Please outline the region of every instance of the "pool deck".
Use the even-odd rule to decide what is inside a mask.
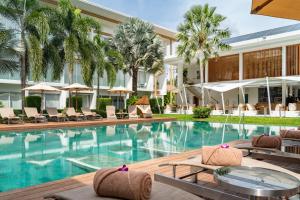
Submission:
[[[166,117],[156,117],[154,118],[149,118],[127,119],[116,119],[118,120],[110,119],[93,120],[77,121],[55,122],[39,123],[35,123],[13,124],[0,124],[0,131],[22,131],[26,130],[27,131],[29,130],[46,129],[65,128],[70,127],[74,128],[74,127],[95,126],[108,125],[133,123],[154,122],[172,121],[176,120],[176,118]]]
[[[85,174],[66,179],[56,181],[34,186],[22,189],[19,189],[7,192],[0,193],[0,200],[41,200],[44,196],[62,191],[87,185],[92,184],[94,173]],[[189,151],[182,153],[173,155],[145,161],[129,165],[129,170],[136,170],[145,171],[149,173],[153,177],[154,173],[161,173],[171,176],[172,168],[167,166],[163,167],[159,167],[159,165],[173,161],[185,160],[185,159],[201,154],[201,148],[196,150]],[[207,181],[207,184],[214,184],[212,176],[208,174],[203,173],[201,176],[201,180]],[[189,171],[189,167],[180,167],[177,171],[178,175],[186,173]],[[233,144],[240,143],[240,141],[235,141],[230,143]]]

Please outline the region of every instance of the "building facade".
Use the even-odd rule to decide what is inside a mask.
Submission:
[[[103,37],[111,37],[114,33],[115,30],[118,25],[128,20],[130,16],[125,15],[86,1],[80,0],[72,0],[72,2],[77,8],[81,9],[81,13],[86,16],[94,18],[101,23]],[[20,77],[19,72],[12,74],[8,73],[6,74],[0,74],[0,100],[5,106],[17,109],[21,109]],[[154,95],[154,80],[157,80],[157,94],[161,96],[166,94],[167,86],[166,74],[168,73],[169,65],[166,63],[164,73],[154,79],[154,75],[147,73],[141,69],[138,75],[138,91],[140,95],[145,94],[152,96]],[[172,46],[175,40],[175,35],[176,33],[160,26],[154,25],[154,29],[162,41],[165,49],[165,55],[168,55],[172,53]],[[62,109],[66,106],[66,99],[68,96],[68,91],[64,91],[57,93],[50,93],[45,95],[46,107],[54,107]],[[128,89],[132,89],[132,83],[131,76],[120,71],[119,70],[114,87],[124,87]],[[94,83],[94,91],[79,94],[83,97],[83,106],[87,106],[94,109],[96,105],[96,77]],[[49,75],[44,81],[48,84],[60,88],[69,85],[67,70],[66,69],[59,82],[51,80],[51,71],[48,71]],[[118,95],[107,92],[109,88],[105,74],[100,83],[100,94],[104,97],[112,97],[114,104],[117,104],[118,99]],[[81,74],[81,68],[80,63],[76,64],[73,76],[74,83],[78,83],[83,84],[83,80]],[[57,0],[41,0],[42,5],[53,7],[57,7]],[[31,85],[35,84],[29,75],[28,81],[28,85]],[[26,95],[33,95],[27,92]],[[5,24],[6,22],[1,20],[1,22]]]
[[[258,103],[264,103],[268,104],[268,94],[266,80],[267,76],[269,81],[270,101],[274,110],[274,104],[282,103],[286,105],[291,97],[296,100],[300,97],[300,88],[299,84],[300,78],[300,24],[292,25],[273,29],[231,38],[225,41],[232,47],[227,51],[221,52],[219,57],[210,59],[204,71],[205,83],[203,84],[204,88],[211,88],[218,85],[226,86],[233,83],[240,84],[245,83],[243,90],[238,87],[229,91],[224,92],[224,100],[226,105],[237,105],[240,103],[249,103],[254,105]],[[184,64],[183,60],[175,55],[166,57],[166,63],[177,67],[177,78],[178,86],[186,85],[194,85],[197,87],[185,87],[186,92],[181,86],[181,95],[178,95],[177,103],[187,104],[201,105],[203,100],[205,104],[220,104],[222,101],[222,97],[219,92],[212,90],[204,89],[204,99],[202,100],[200,81],[200,67],[193,63],[189,65]],[[186,94],[186,100],[181,97],[181,101],[179,96],[185,96]]]

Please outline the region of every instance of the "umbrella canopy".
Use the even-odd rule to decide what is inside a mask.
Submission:
[[[300,1],[290,0],[252,0],[252,3],[251,14],[255,14],[269,16],[283,18],[296,20],[300,20]]]
[[[91,88],[85,85],[79,84],[80,83],[76,83],[72,84],[68,86],[61,88],[65,90],[76,91],[91,90]]]
[[[42,99],[40,111],[42,114],[43,106],[46,107],[46,102],[44,101],[45,97],[45,92],[59,92],[60,90],[54,87],[47,85],[44,83],[40,83],[32,86],[27,87],[21,90],[24,90],[37,92],[42,94]]]
[[[55,92],[56,91],[60,91],[60,90],[54,87],[47,85],[44,83],[40,83],[38,84],[24,88],[23,90],[33,91],[38,92],[46,92],[50,91],[51,93],[51,91]]]
[[[107,90],[112,93],[125,94],[133,92],[132,91],[124,87],[120,86],[121,87],[115,87],[111,89]]]
[[[150,105],[149,99],[148,96],[143,96],[134,104],[137,105]]]
[[[77,111],[78,110],[78,106],[77,93],[80,92],[87,90],[92,90],[92,88],[88,87],[88,86],[77,83],[73,83],[75,84],[72,84],[68,86],[61,88],[64,90],[69,90],[69,95],[70,93],[69,100],[69,106],[71,106],[71,92],[74,91],[75,91],[76,95],[75,94],[76,98],[76,103],[75,107]]]

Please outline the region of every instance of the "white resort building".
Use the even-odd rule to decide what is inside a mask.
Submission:
[[[177,67],[178,71],[178,86],[184,86],[179,88],[180,93],[177,99],[178,104],[189,105],[208,105],[212,106],[213,110],[212,114],[216,114],[231,113],[238,116],[241,112],[238,104],[248,104],[244,115],[265,115],[270,114],[270,109],[273,116],[300,116],[300,104],[297,103],[300,96],[300,47],[299,43],[300,35],[300,24],[287,26],[231,38],[226,41],[231,47],[229,51],[220,52],[220,56],[209,60],[208,66],[204,68],[204,84],[200,83],[200,66],[195,64],[188,65],[184,64],[183,59],[176,56],[176,53],[171,56],[166,56],[166,63]],[[202,90],[204,94],[204,98],[202,102]],[[285,110],[282,106],[286,106]]]
[[[76,0],[71,1],[77,8],[81,9],[82,14],[93,18],[97,20],[101,23],[103,37],[110,37],[113,35],[114,31],[119,24],[128,20],[130,16],[125,15],[100,6],[86,1]],[[6,74],[0,73],[0,101],[7,107],[12,107],[15,109],[21,109],[20,76],[18,71],[12,75],[9,73]],[[166,63],[164,73],[154,79],[153,75],[145,72],[141,69],[138,75],[138,89],[139,95],[147,94],[148,95],[153,96],[155,87],[158,95],[161,96],[166,94],[167,88],[167,82],[166,78],[168,71],[168,66]],[[165,47],[165,54],[170,56],[174,48],[169,48],[174,46],[175,36],[176,33],[160,26],[154,25],[154,29],[162,41]],[[66,107],[66,99],[68,96],[68,91],[62,91],[55,94],[53,93],[45,95],[46,107],[56,107],[61,109]],[[119,71],[116,80],[115,87],[124,87],[128,89],[132,89],[132,82],[131,78],[128,74],[124,74],[123,71]],[[88,91],[80,94],[83,98],[83,107],[90,106],[91,109],[94,109],[96,105],[96,90],[92,91]],[[114,104],[117,104],[119,94],[113,94],[107,91],[109,88],[105,75],[100,82],[100,94],[104,97],[112,97]],[[52,81],[50,73],[45,82],[50,85],[60,88],[69,85],[67,70],[66,70],[60,81],[56,82]],[[81,74],[80,64],[77,64],[74,71],[73,80],[77,83],[83,84],[83,80]],[[42,4],[54,7],[57,5],[57,0],[41,0]],[[29,76],[28,84],[33,85],[34,83]],[[94,89],[96,89],[96,78],[94,81]],[[156,87],[153,80],[157,80]],[[28,96],[30,94],[26,91]]]

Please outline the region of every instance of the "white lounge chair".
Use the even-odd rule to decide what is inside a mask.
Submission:
[[[69,119],[72,120],[76,120],[76,121],[80,120],[85,119],[85,116],[81,113],[76,112],[74,108],[75,107],[70,107],[66,109],[66,113]]]
[[[84,107],[82,107],[81,110],[83,114],[84,115],[89,118],[94,119],[102,119],[101,115],[97,114],[96,112],[92,112],[90,108]]]
[[[5,121],[7,121],[7,124],[11,124],[13,122],[22,122],[22,121],[19,117],[18,118],[15,114],[12,108],[7,108],[8,107],[4,108],[0,108],[0,112],[1,118]]]
[[[245,116],[255,116],[259,113],[258,112],[254,105],[248,103],[247,105],[246,103],[247,110],[243,113],[245,113]]]
[[[152,118],[153,112],[152,114],[151,106],[149,105],[137,105],[137,107],[141,112],[143,118]]]
[[[236,110],[235,108],[233,111],[233,115],[236,116],[240,116],[244,114],[246,109],[245,110],[246,105],[244,104],[239,104]]]
[[[271,116],[281,117],[285,116],[285,106],[282,104],[276,104],[275,109],[274,111],[271,111]]]
[[[106,109],[107,119],[117,119],[115,112],[115,106],[106,106]]]
[[[289,103],[288,105],[288,109],[289,110],[285,111],[285,116],[288,117],[299,117],[300,115],[300,111],[298,110],[297,109],[297,104],[295,103]]]
[[[133,105],[129,105],[131,106],[128,106],[128,110],[129,118],[138,118],[137,111],[137,106]]]
[[[38,122],[47,122],[47,118],[44,116],[38,113],[37,108],[35,107],[24,107],[25,115],[26,113],[27,118],[33,122],[37,123]]]
[[[224,114],[223,109],[221,104],[216,104],[215,107],[216,108],[211,111],[211,115],[220,115]]]
[[[56,121],[65,121],[66,117],[66,116],[61,113],[58,112],[56,108],[46,108],[47,114],[48,112],[49,119],[52,119]]]

